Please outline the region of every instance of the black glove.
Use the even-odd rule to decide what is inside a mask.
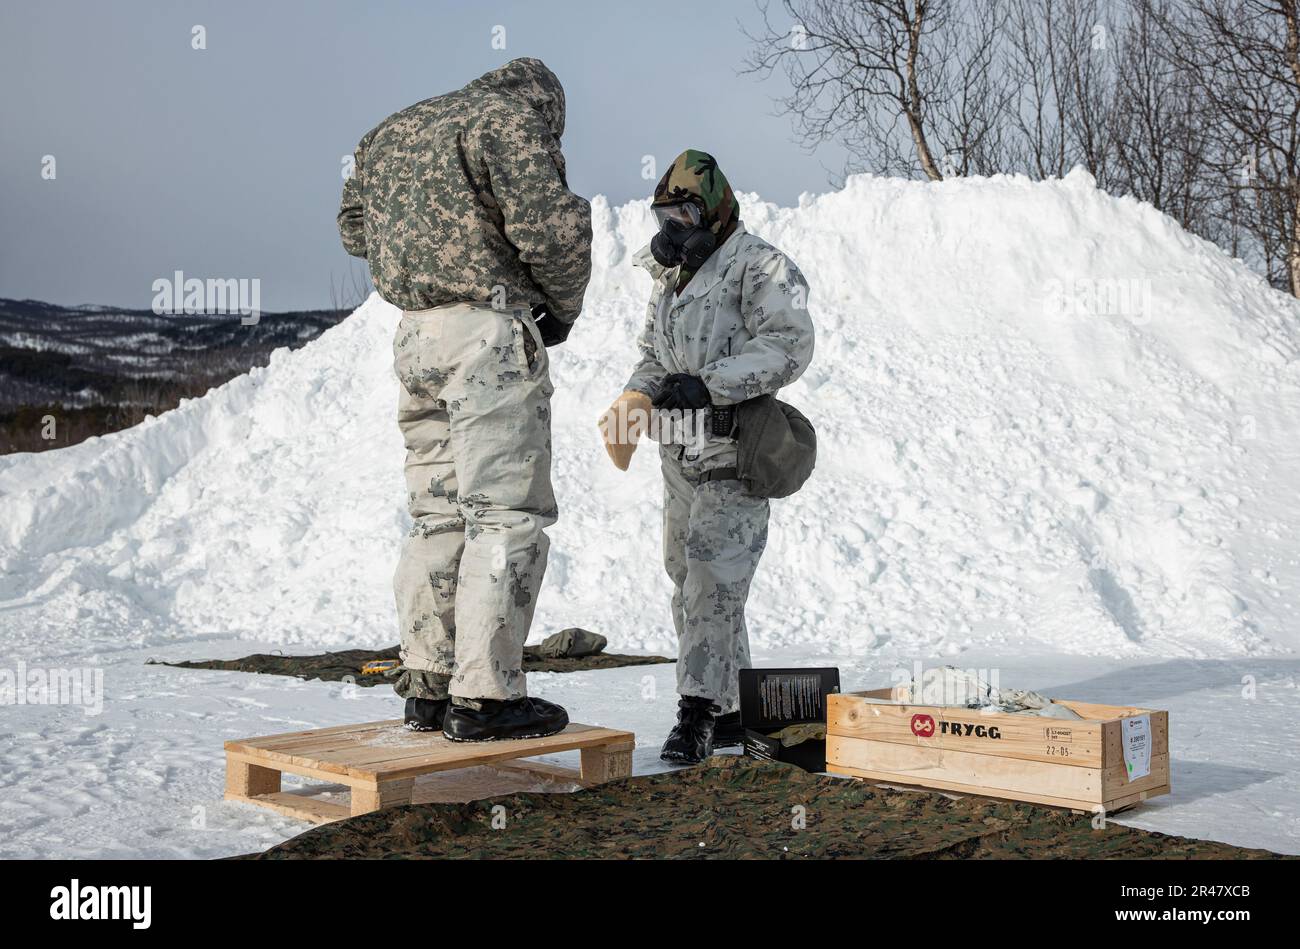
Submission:
[[[667,410],[696,410],[705,408],[712,404],[708,388],[699,377],[683,373],[676,373],[666,376],[652,402],[655,408]]]
[[[550,312],[546,303],[532,305],[531,310],[534,321],[544,345],[549,348],[560,344],[566,341],[573,325],[564,323]]]

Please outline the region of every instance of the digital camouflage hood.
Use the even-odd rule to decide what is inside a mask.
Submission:
[[[695,204],[701,211],[701,226],[708,229],[715,237],[714,250],[722,246],[735,229],[738,218],[738,205],[728,180],[711,154],[695,149],[688,149],[676,157],[657,185],[652,204],[666,205],[688,202]],[[696,271],[683,266],[677,285],[679,291],[685,286]]]

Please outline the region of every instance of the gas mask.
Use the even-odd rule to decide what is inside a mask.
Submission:
[[[653,238],[650,245],[651,252],[657,262],[666,267],[682,265],[691,270],[698,270],[713,252],[716,246],[716,237],[708,228],[701,225],[701,212],[693,202],[683,202],[675,205],[657,206],[652,208],[660,228]]]

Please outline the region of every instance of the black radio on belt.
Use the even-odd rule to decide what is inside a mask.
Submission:
[[[730,437],[734,426],[735,414],[734,406],[713,406],[711,416],[711,434],[716,437]]]

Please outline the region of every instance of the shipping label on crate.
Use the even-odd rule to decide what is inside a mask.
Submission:
[[[1132,781],[1149,775],[1151,770],[1151,727],[1150,714],[1123,719],[1123,752],[1128,780]]]

